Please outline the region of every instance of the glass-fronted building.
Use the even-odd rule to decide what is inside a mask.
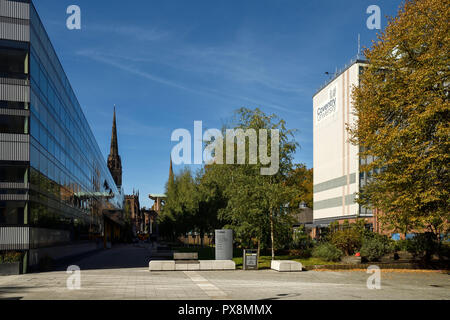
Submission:
[[[54,254],[59,257],[71,253],[68,245],[77,243],[79,249],[81,244],[90,245],[95,238],[100,238],[104,232],[102,211],[107,210],[121,210],[123,205],[123,192],[116,185],[70,84],[34,6],[30,0],[0,0],[0,251],[12,250],[24,252],[24,266],[35,266],[43,256]],[[58,247],[66,244],[66,252],[57,253],[48,248]]]

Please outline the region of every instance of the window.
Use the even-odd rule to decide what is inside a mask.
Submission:
[[[33,168],[38,169],[39,169],[39,160],[40,154],[38,150],[33,146],[35,145],[31,145],[30,148],[30,164]]]
[[[26,133],[26,129],[25,125],[26,125],[25,117],[21,116],[1,115],[0,116],[0,133],[20,134],[24,134]]]
[[[48,88],[48,82],[47,78],[43,69],[40,69],[40,80],[39,85],[40,89],[46,99],[48,92],[47,93]]]
[[[22,183],[24,183],[25,179],[25,177],[26,167],[21,166],[17,166],[1,165],[0,168],[0,182]]]
[[[19,79],[27,79],[27,59],[28,53],[26,50],[6,48],[0,48],[0,77]]]
[[[0,202],[0,224],[7,225],[23,225],[24,221],[24,209],[23,204],[16,204],[13,202],[4,203],[6,202]]]
[[[30,128],[31,136],[32,136],[38,141],[40,141],[39,124],[39,120],[35,117],[33,113],[31,115]]]
[[[4,100],[0,101],[0,108],[13,109],[28,109],[28,107],[27,103],[23,102],[9,101],[2,101]]]
[[[35,84],[38,84],[40,80],[39,79],[40,76],[39,63],[36,58],[34,54],[32,52],[30,60],[30,71],[32,82],[33,80]]]
[[[39,179],[40,173],[38,171],[33,168],[31,168],[30,171],[30,182],[33,186],[33,189],[39,189],[40,182],[39,181],[40,177]]]

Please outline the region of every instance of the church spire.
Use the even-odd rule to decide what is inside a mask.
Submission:
[[[119,155],[118,148],[117,130],[116,121],[116,111],[114,106],[113,120],[111,140],[110,153],[108,157],[108,167],[113,178],[117,186],[120,188],[122,184],[122,170],[121,159]]]
[[[172,160],[170,156],[170,162],[169,177],[169,183],[173,183],[174,182],[174,178],[173,169]]]
[[[114,104],[113,122],[112,129],[111,141],[110,152],[111,155],[118,155],[118,145],[117,136],[116,117],[116,109]]]

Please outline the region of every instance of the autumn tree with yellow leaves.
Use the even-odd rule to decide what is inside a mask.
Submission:
[[[403,233],[419,228],[425,228],[437,235],[449,233],[449,202],[450,180],[448,168],[449,162],[450,131],[449,126],[449,73],[450,67],[449,48],[450,32],[449,28],[450,14],[450,0],[412,0],[404,3],[396,16],[390,20],[385,30],[365,53],[368,64],[361,77],[360,87],[354,87],[353,96],[356,113],[358,119],[353,127],[348,128],[352,142],[360,147],[360,156],[375,159],[370,165],[363,166],[360,170],[372,173],[373,179],[359,194],[359,202],[369,207],[380,209],[384,213],[381,220]]]

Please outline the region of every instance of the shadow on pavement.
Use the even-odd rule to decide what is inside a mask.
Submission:
[[[292,293],[288,294],[279,294],[274,297],[269,298],[261,299],[262,301],[267,300],[277,300],[289,298],[299,297],[302,294],[298,293]]]
[[[148,268],[148,265],[151,258],[151,251],[146,247],[131,244],[129,245],[119,245],[110,249],[99,250],[75,257],[57,261],[54,263],[53,270],[58,271],[66,271],[69,266],[74,265],[78,266],[82,270],[109,269],[141,268]]]

